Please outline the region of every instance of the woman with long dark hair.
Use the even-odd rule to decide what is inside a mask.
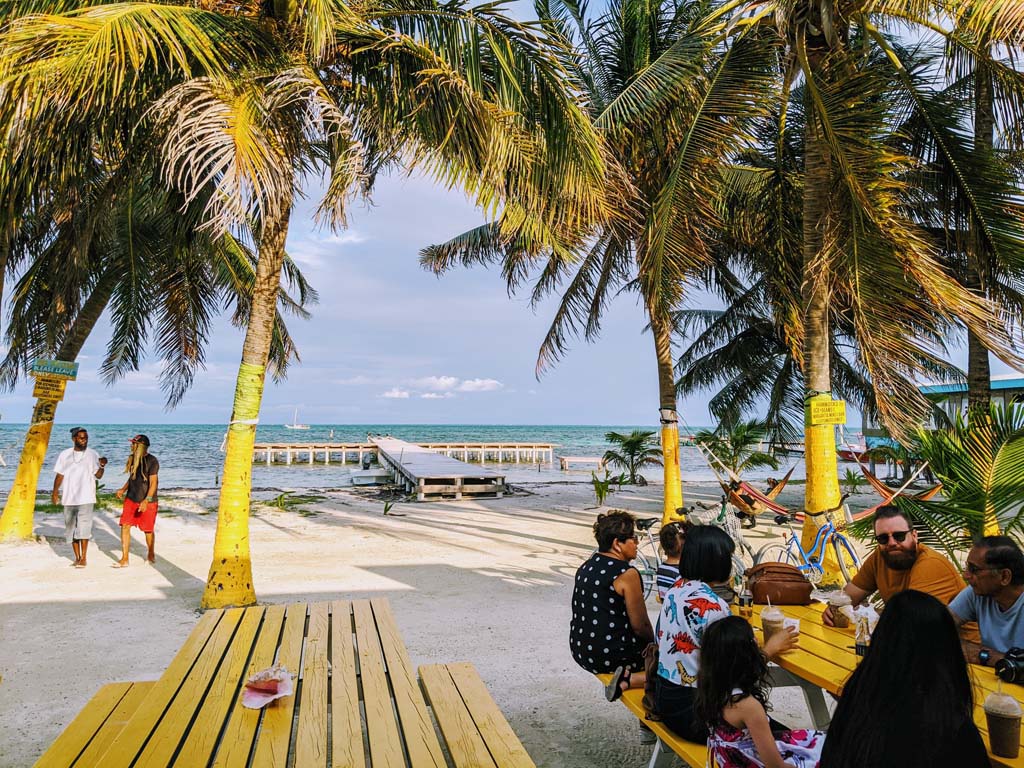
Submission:
[[[825,734],[815,730],[789,730],[772,723],[768,715],[771,708],[768,700],[771,691],[767,657],[758,645],[750,624],[739,616],[728,616],[709,626],[704,634],[699,668],[696,712],[709,728],[709,763],[719,768],[814,768],[818,763]]]
[[[915,590],[907,590],[890,598],[873,634],[866,656],[847,682],[830,726],[820,762],[821,768],[879,768],[891,766],[933,768],[982,768],[990,765],[982,739],[973,720],[973,691],[955,622],[947,607],[936,598]]]

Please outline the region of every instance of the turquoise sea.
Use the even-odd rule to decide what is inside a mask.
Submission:
[[[151,438],[151,452],[161,460],[161,488],[216,488],[223,461],[221,447],[225,434],[225,425],[68,424],[56,424],[40,481],[40,490],[52,487],[52,469],[59,451],[71,446],[69,428],[80,425],[89,429],[90,446],[109,459],[107,486],[119,482],[128,451],[128,439],[140,432]],[[603,436],[609,431],[628,432],[636,428],[651,430],[655,427],[579,425],[317,425],[306,431],[289,430],[279,425],[258,426],[257,442],[291,443],[364,442],[368,433],[387,434],[412,442],[531,442],[556,444],[555,455],[599,456],[609,447]],[[342,484],[354,465],[299,464],[266,466],[257,462],[253,469],[253,488],[331,488]],[[589,481],[590,470],[559,471],[557,459],[553,465],[498,464],[489,462],[488,466],[505,469],[511,482],[564,480]],[[0,490],[6,491],[11,485],[26,428],[25,424],[0,424],[0,452],[7,466],[0,466]],[[683,445],[679,451],[683,481],[714,481],[714,477],[696,449]],[[660,478],[660,469],[655,468],[644,473],[652,479]]]

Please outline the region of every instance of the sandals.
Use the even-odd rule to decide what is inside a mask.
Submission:
[[[623,692],[621,685],[623,681],[627,681],[627,688],[630,675],[630,670],[623,665],[615,669],[609,682],[605,687],[605,694],[606,698],[609,702],[613,702],[620,698]]]

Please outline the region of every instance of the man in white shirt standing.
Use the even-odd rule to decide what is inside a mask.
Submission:
[[[84,428],[76,427],[70,430],[74,446],[61,452],[54,467],[55,475],[51,502],[63,504],[67,542],[72,545],[75,556],[74,567],[82,568],[86,566],[87,547],[90,540],[96,494],[96,480],[103,476],[107,459],[88,447],[88,432]]]

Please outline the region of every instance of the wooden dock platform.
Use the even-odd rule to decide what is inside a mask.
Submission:
[[[314,464],[318,457],[322,458],[322,463],[330,464],[334,459],[344,466],[350,460],[361,466],[364,455],[370,455],[376,458],[378,453],[377,447],[369,443],[272,443],[254,445],[253,461],[263,461],[268,465],[275,463],[293,464],[304,460],[309,464]]]
[[[434,448],[387,437],[377,437],[370,440],[378,449],[378,459],[381,465],[393,470],[397,481],[403,484],[409,492],[415,492],[418,501],[435,498],[452,497],[457,500],[467,496],[474,497],[488,496],[502,498],[505,488],[505,476],[492,470],[478,468],[440,453]]]

